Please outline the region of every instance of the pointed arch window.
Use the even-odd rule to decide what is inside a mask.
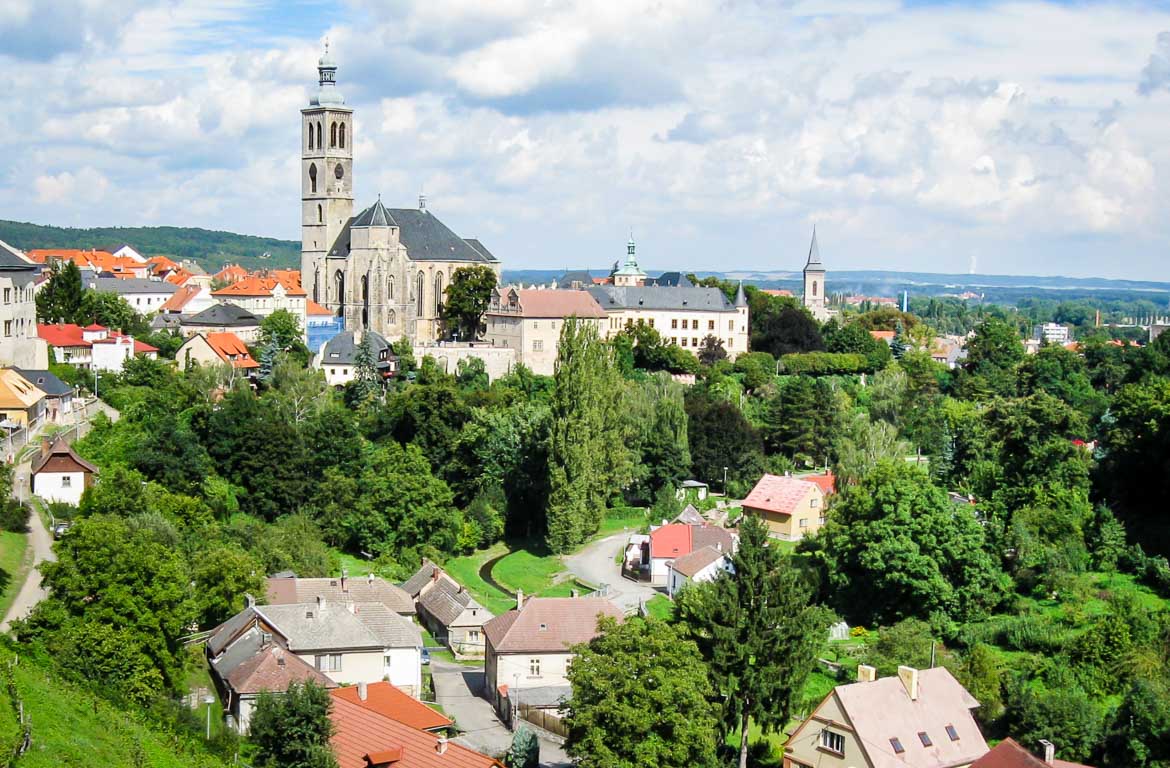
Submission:
[[[315,163],[311,163],[309,169],[310,193],[317,193],[317,171]]]
[[[317,204],[317,220],[319,224],[323,222],[323,209],[321,204]]]
[[[339,138],[339,147],[344,149],[346,144],[346,127],[345,123],[341,123],[338,130]]]
[[[435,277],[434,283],[435,299],[435,310],[437,314],[441,312],[443,303],[443,272],[438,272]]]
[[[335,273],[336,299],[338,307],[338,317],[344,317],[345,293],[345,276],[343,271],[339,270]]]
[[[363,330],[369,327],[369,308],[370,304],[369,289],[369,275],[363,275],[361,279],[362,303],[362,315],[361,320]]]
[[[338,128],[337,123],[333,122],[331,125],[330,138],[330,148],[337,148]]]
[[[313,277],[312,288],[313,291],[312,300],[316,303],[320,301],[319,297],[320,269],[315,269]]]
[[[311,121],[308,125],[308,149],[311,150],[314,148],[314,125]]]
[[[387,293],[389,301],[393,301],[395,297],[395,281],[393,276],[389,276],[387,284]]]
[[[818,295],[818,283],[814,280],[812,283],[812,296],[815,297]]]
[[[420,271],[417,276],[416,297],[415,295],[416,305],[416,315],[419,317],[423,316],[425,305],[424,299],[425,279],[423,273]]]

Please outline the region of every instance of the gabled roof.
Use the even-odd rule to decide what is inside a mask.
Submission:
[[[653,529],[650,534],[650,550],[652,558],[678,558],[705,546],[714,546],[730,553],[735,547],[735,537],[725,529],[705,523],[701,524],[672,523]]]
[[[181,313],[188,303],[199,295],[203,290],[202,286],[196,285],[185,285],[181,287],[162,304],[159,308],[159,312],[174,313]]]
[[[333,316],[335,313],[331,310],[319,304],[311,299],[306,299],[306,314],[310,316]]]
[[[973,763],[970,768],[1090,768],[1081,764],[1056,759],[1050,764],[1032,754],[1013,739],[1009,737]]]
[[[699,511],[692,505],[688,504],[680,514],[675,518],[673,522],[689,525],[702,525],[706,523],[705,519]]]
[[[331,745],[340,768],[369,768],[373,766],[392,766],[396,768],[504,768],[498,761],[454,742],[442,741],[435,734],[404,724],[363,706],[353,703],[346,697],[334,696],[330,715],[334,728]]]
[[[358,214],[353,220],[351,224],[351,228],[373,227],[398,227],[397,223],[394,218],[384,206],[379,198],[376,203]]]
[[[174,294],[179,288],[175,285],[164,281],[133,277],[118,278],[96,277],[93,282],[93,288],[100,292],[109,292],[121,295],[148,294]]]
[[[289,578],[269,577],[267,581],[267,595],[269,604],[310,603],[321,597],[332,603],[359,602],[363,603],[376,602],[399,614],[414,614],[414,604],[410,595],[398,586],[380,577],[353,577]]]
[[[206,334],[204,338],[213,351],[226,363],[237,369],[252,369],[260,367],[259,363],[252,357],[247,345],[232,332],[213,332]]]
[[[247,270],[238,265],[227,264],[218,272],[213,275],[213,279],[218,281],[231,283],[244,278],[248,275]]]
[[[556,287],[563,290],[574,289],[575,285],[583,287],[594,285],[591,273],[587,270],[572,270],[564,273],[556,282]]]
[[[790,515],[794,513],[800,501],[804,499],[811,488],[821,489],[818,484],[803,478],[765,474],[757,483],[742,503],[742,507],[780,514]]]
[[[513,610],[492,619],[484,625],[484,634],[496,652],[511,653],[542,652],[564,653],[577,644],[588,642],[598,634],[597,625],[599,616],[608,616],[621,620],[625,614],[606,598],[587,597],[583,598],[529,598],[519,611]]]
[[[678,558],[670,565],[672,569],[689,578],[695,575],[708,566],[725,558],[727,553],[713,546],[705,546]]]
[[[275,645],[268,645],[234,667],[224,678],[237,694],[256,694],[264,691],[281,692],[287,691],[292,682],[311,681],[320,686],[328,688],[335,688],[337,684],[295,654]]]
[[[260,322],[255,315],[231,303],[219,303],[181,321],[181,325],[201,326],[244,327],[259,326]]]
[[[501,305],[505,303],[512,292],[516,294],[519,312],[510,314],[526,318],[566,318],[572,316],[583,318],[605,318],[606,314],[589,292],[578,290],[536,289],[506,289],[500,292]],[[490,309],[488,314],[494,313]]]
[[[397,224],[399,241],[407,250],[407,257],[412,261],[440,261],[467,262],[489,264],[499,261],[480,243],[477,247],[457,235],[429,211],[416,209],[384,208],[386,214]],[[329,253],[330,258],[345,257],[349,254],[350,231],[354,226],[370,226],[362,223],[373,219],[375,209],[380,202],[366,209],[350,220],[339,234]]]
[[[431,589],[425,591],[419,599],[420,607],[428,612],[445,627],[450,627],[465,610],[472,609],[482,612],[479,623],[491,618],[492,614],[475,600],[467,590],[444,573]]]
[[[830,695],[836,697],[842,711],[848,718],[873,768],[939,768],[970,763],[987,753],[988,747],[971,713],[980,704],[944,667],[918,671],[918,697],[912,700],[901,679],[896,676],[837,686]],[[905,751],[896,755],[889,741],[897,737]],[[926,733],[932,746],[924,746],[918,733]],[[954,728],[957,738],[951,739],[946,729],[949,724]]]
[[[19,250],[0,240],[0,271],[13,271],[32,272],[36,270],[35,262],[26,256]]]
[[[29,383],[43,391],[49,397],[61,397],[71,395],[74,391],[72,387],[62,381],[48,370],[24,369],[13,367],[16,372]]]
[[[15,370],[9,368],[0,370],[0,403],[3,407],[25,409],[34,405],[45,397],[45,393],[18,374]]]
[[[827,496],[835,493],[835,477],[829,469],[822,472],[817,473],[798,475],[798,479],[814,483],[820,488],[823,494]]]
[[[43,452],[32,464],[31,471],[33,475],[44,472],[52,473],[75,472],[98,473],[98,469],[95,465],[80,457],[69,444],[58,435],[51,442],[47,451]]]
[[[398,359],[392,354],[392,347],[389,341],[375,331],[368,330],[364,331],[344,331],[335,335],[324,344],[318,365],[356,365],[360,341],[355,341],[355,336],[360,333],[368,334],[370,341],[370,352],[375,366],[385,367],[389,361]]]
[[[282,287],[287,295],[293,297],[306,297],[306,293],[300,285],[289,280],[282,280],[275,276],[257,276],[253,275],[245,277],[230,285],[212,292],[212,296],[229,298],[234,297],[271,297],[278,285]]]
[[[83,338],[83,329],[75,324],[57,323],[59,324],[37,324],[37,331],[38,337],[45,340],[50,345],[56,347],[92,347],[91,343]]]
[[[287,640],[288,649],[297,653],[309,651],[341,649],[382,648],[382,640],[343,605],[333,604],[318,605],[314,604],[299,604],[255,606],[251,609],[259,616],[278,629]]]
[[[421,649],[424,644],[420,628],[410,620],[393,611],[380,602],[358,602],[353,605],[353,613],[383,644],[387,648],[412,648]]]
[[[334,689],[331,694],[334,698],[345,700],[410,727],[422,730],[445,728],[454,725],[453,721],[397,688],[387,681],[367,684],[365,701],[360,698],[358,685]]]
[[[442,574],[442,570],[439,566],[427,559],[423,558],[422,564],[406,581],[401,584],[401,588],[405,592],[413,599],[418,597],[423,588],[440,574]]]

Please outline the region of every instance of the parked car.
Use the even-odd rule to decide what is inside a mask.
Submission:
[[[72,524],[68,521],[57,521],[52,528],[52,533],[55,539],[60,539],[70,528]]]
[[[430,664],[430,655],[429,651],[424,647],[421,652],[421,664],[425,666]]]

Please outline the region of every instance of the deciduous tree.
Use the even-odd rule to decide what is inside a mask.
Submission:
[[[337,768],[337,763],[329,742],[333,732],[333,725],[329,715],[333,703],[328,691],[310,681],[293,682],[284,694],[262,693],[257,700],[251,717],[249,736],[256,749],[254,760],[262,768]]]
[[[482,318],[489,305],[492,291],[497,282],[495,273],[490,267],[480,265],[471,267],[463,267],[455,270],[445,291],[445,300],[440,311],[448,334],[458,332],[460,338],[466,340],[476,340],[482,332],[483,326]]]

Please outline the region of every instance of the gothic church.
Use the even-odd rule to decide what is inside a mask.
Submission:
[[[346,330],[374,330],[390,340],[406,337],[415,343],[434,341],[440,337],[440,312],[446,286],[453,272],[461,267],[485,265],[500,275],[501,263],[477,239],[462,239],[429,212],[422,196],[416,209],[385,208],[380,200],[353,216],[353,113],[336,87],[336,65],[327,48],[318,63],[319,89],[302,113],[302,284],[311,299],[343,317]]]

